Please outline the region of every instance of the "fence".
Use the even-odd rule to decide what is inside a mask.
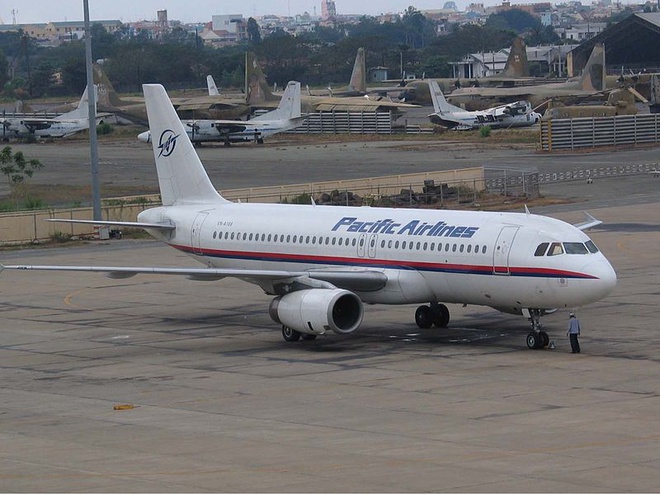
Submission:
[[[660,114],[644,114],[640,115],[563,119],[541,120],[540,147],[542,151],[567,150],[602,147],[656,143],[660,142]]]
[[[392,134],[392,117],[391,112],[371,112],[364,111],[360,112],[323,112],[311,113],[305,121],[298,127],[290,131],[292,133],[311,133],[315,134],[324,133],[329,133],[334,134],[341,133],[364,134]]]

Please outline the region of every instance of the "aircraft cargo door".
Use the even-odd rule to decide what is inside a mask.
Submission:
[[[194,254],[202,254],[203,252],[201,246],[201,236],[202,226],[204,222],[208,216],[208,213],[204,212],[199,212],[195,218],[191,230],[191,244]]]
[[[519,229],[517,226],[505,226],[502,229],[497,239],[493,254],[493,273],[497,274],[508,275],[510,274],[509,263],[509,257],[513,241]]]

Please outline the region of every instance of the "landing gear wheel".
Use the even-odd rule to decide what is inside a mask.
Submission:
[[[543,348],[543,344],[544,340],[540,332],[530,332],[527,336],[526,341],[528,349],[539,349]]]
[[[431,308],[428,306],[419,306],[415,313],[415,321],[419,328],[423,329],[427,329],[431,327],[433,323],[433,314]]]
[[[301,333],[301,339],[304,341],[314,341],[317,337],[317,335],[313,334],[307,334],[303,333],[302,335]]]
[[[540,331],[539,334],[540,338],[541,336],[542,343],[541,348],[544,348],[548,346],[550,341],[549,339],[549,335],[544,331]]]
[[[449,309],[443,304],[438,304],[436,305],[432,305],[431,308],[433,315],[433,323],[436,327],[441,328],[447,327],[450,319]]]
[[[294,342],[298,341],[301,337],[301,333],[287,326],[283,325],[282,328],[282,335],[284,340],[288,342]]]

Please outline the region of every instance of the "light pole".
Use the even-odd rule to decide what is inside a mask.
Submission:
[[[91,172],[92,199],[93,207],[93,218],[96,222],[102,220],[98,171],[98,157],[97,140],[96,117],[96,90],[93,79],[92,44],[88,0],[83,0],[84,16],[85,42],[86,68],[86,76],[88,92],[88,116],[89,128],[90,150]]]

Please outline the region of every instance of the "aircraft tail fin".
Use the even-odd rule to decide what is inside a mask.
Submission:
[[[162,202],[164,206],[176,204],[214,204],[228,202],[218,193],[212,184],[187,134],[183,124],[176,113],[163,86],[158,84],[145,84],[143,87],[146,107],[152,139],[152,143],[161,195]]]
[[[433,80],[428,80],[429,88],[432,102],[434,108],[434,112],[438,114],[446,113],[461,112],[465,111],[461,108],[457,107],[448,103],[441,90],[437,81]]]
[[[502,73],[498,74],[498,77],[508,77],[512,78],[529,77],[529,70],[526,47],[521,37],[516,37],[513,41],[505,67]]]
[[[349,84],[349,91],[353,92],[366,93],[366,62],[365,51],[363,47],[359,47],[357,52]]]
[[[301,86],[300,82],[290,81],[285,90],[278,106],[276,109],[251,120],[289,120],[299,118],[301,115]]]
[[[103,108],[116,108],[129,104],[121,99],[110,82],[105,72],[101,66],[97,64],[93,64],[93,70],[94,82],[97,87],[97,105]]]
[[[581,89],[591,92],[604,91],[606,82],[605,61],[605,50],[603,42],[595,44],[590,56],[586,63],[580,78]]]
[[[219,95],[219,91],[212,76],[213,75],[207,75],[207,84],[208,92],[209,96],[217,96]]]
[[[264,74],[259,64],[255,54],[251,52],[246,52],[246,97],[248,105],[257,105],[266,101],[277,101],[278,99],[271,91]]]
[[[74,110],[60,115],[58,118],[63,119],[85,119],[89,118],[88,93],[88,87],[86,86],[77,106]],[[96,95],[96,86],[94,86],[95,90]]]

